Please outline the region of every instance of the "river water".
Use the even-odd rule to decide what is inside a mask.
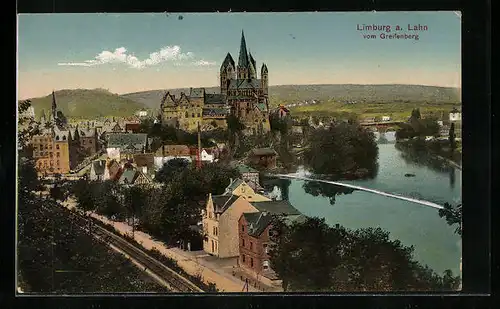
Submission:
[[[303,186],[305,181],[297,180],[292,180],[289,187],[288,198],[292,205],[308,216],[325,218],[326,222],[331,225],[339,224],[349,228],[380,227],[388,231],[392,239],[398,239],[406,246],[414,245],[414,258],[422,264],[426,264],[440,274],[447,269],[451,269],[455,275],[459,274],[461,251],[461,238],[453,232],[456,227],[447,224],[444,218],[440,218],[437,209],[423,205],[357,190],[347,194],[337,195],[333,206],[328,197],[314,196],[306,192]],[[403,158],[402,153],[396,149],[394,143],[379,144],[379,169],[377,177],[371,180],[345,181],[341,182],[424,200],[440,204],[446,202],[455,204],[461,202],[461,171],[448,165],[443,165],[437,168],[433,165],[428,165]],[[416,177],[404,177],[406,173],[413,173]],[[388,134],[387,139],[394,142],[394,137]]]

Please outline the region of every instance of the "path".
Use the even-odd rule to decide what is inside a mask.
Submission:
[[[195,252],[189,252],[176,248],[167,248],[162,242],[155,240],[149,235],[141,231],[135,231],[135,240],[145,248],[150,249],[155,248],[164,255],[177,261],[178,265],[189,274],[195,276],[201,274],[203,280],[207,283],[211,282],[216,284],[217,288],[222,292],[242,292],[244,283],[238,277],[233,277],[231,273],[232,267],[221,268],[220,261],[206,261],[205,257],[201,256]],[[117,231],[123,235],[128,234],[130,237],[132,234],[132,227],[123,222],[114,222],[103,216],[91,212],[91,216],[105,223],[112,225]],[[71,199],[62,204],[68,208],[75,209],[75,201]],[[248,292],[261,292],[253,287],[249,287]],[[264,288],[269,291],[274,288],[267,286]]]

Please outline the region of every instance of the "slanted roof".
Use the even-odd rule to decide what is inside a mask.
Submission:
[[[246,183],[243,180],[238,178],[239,179],[234,179],[228,186],[226,189],[226,192],[230,192],[231,193],[239,186],[244,183]]]
[[[270,148],[258,148],[251,150],[251,152],[252,155],[263,156],[277,155],[276,151],[274,149]]]
[[[191,88],[190,91],[189,97],[192,98],[203,98],[205,95],[205,89],[203,88]]]
[[[274,214],[296,215],[300,215],[301,213],[291,205],[288,201],[283,200],[279,200],[277,201],[267,201],[255,202],[251,202],[252,205],[260,211],[262,212],[266,212]]]
[[[271,224],[273,218],[272,215],[261,212],[257,212],[255,213],[244,213],[243,215],[248,224],[248,235],[251,236],[256,237],[260,236],[265,229]]]
[[[232,79],[234,80],[230,80],[229,87],[229,89],[259,89],[261,86],[261,79],[244,79],[236,80]]]
[[[240,196],[232,195],[216,195],[211,197],[214,205],[214,211],[217,213],[222,213],[230,207],[239,197]]]
[[[147,142],[147,134],[143,133],[116,133],[109,135],[108,141],[108,148],[125,148],[132,145],[137,149],[141,149],[146,146]]]
[[[105,170],[106,164],[106,160],[96,160],[92,162],[92,167],[96,175],[103,175]]]
[[[142,167],[145,166],[149,168],[153,166],[154,166],[154,156],[151,154],[138,154],[134,155],[133,159],[135,163],[138,167]]]
[[[121,176],[119,179],[120,183],[130,183],[128,184],[132,184],[136,174],[136,170],[134,169],[128,168],[130,169],[125,169],[121,175]]]
[[[226,96],[223,94],[212,94],[206,93],[205,95],[205,99],[204,103],[207,104],[217,104],[224,105],[226,101]]]
[[[236,166],[236,170],[241,174],[246,173],[259,173],[259,171],[253,168],[243,164],[241,164]]]
[[[211,117],[222,116],[226,116],[229,112],[229,110],[224,108],[205,108],[207,107],[203,108],[202,115],[205,116]]]

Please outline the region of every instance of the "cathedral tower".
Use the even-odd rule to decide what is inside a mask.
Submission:
[[[237,69],[237,77],[239,80],[248,79],[249,77],[249,62],[245,39],[244,34],[242,29],[242,33],[240,46],[240,50]]]
[[[268,93],[268,88],[269,84],[268,77],[268,69],[266,65],[264,64],[263,63],[261,70],[261,86],[263,90],[263,93],[267,95]]]
[[[227,95],[227,91],[231,79],[234,79],[235,69],[235,63],[230,53],[228,53],[220,68],[220,88],[221,94]]]

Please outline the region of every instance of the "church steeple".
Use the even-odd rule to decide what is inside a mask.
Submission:
[[[243,68],[247,68],[249,63],[248,62],[248,55],[246,45],[246,43],[243,30],[242,29],[242,34],[241,38],[240,49],[238,64],[239,67]]]
[[[57,117],[57,106],[56,102],[55,93],[56,92],[52,91],[52,119],[54,122]]]

